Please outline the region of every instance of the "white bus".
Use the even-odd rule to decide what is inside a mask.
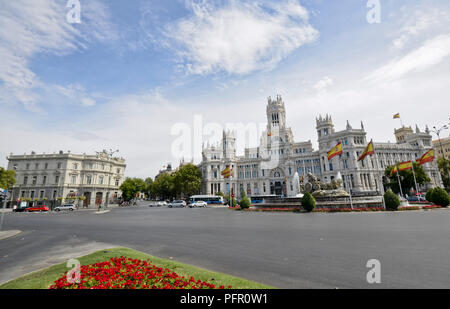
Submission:
[[[195,195],[190,197],[190,201],[192,202],[199,201],[203,201],[207,203],[208,205],[212,204],[213,205],[223,205],[224,201],[222,196],[206,195]]]

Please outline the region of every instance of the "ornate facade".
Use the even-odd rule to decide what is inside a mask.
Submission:
[[[16,184],[12,190],[12,201],[16,201],[22,198],[27,198],[33,200],[41,200],[54,201],[59,198],[67,198],[73,196],[85,196],[83,203],[85,207],[96,204],[99,200],[102,204],[106,203],[116,203],[121,194],[119,187],[124,180],[124,173],[126,166],[124,159],[113,157],[105,151],[99,152],[95,155],[77,154],[65,153],[61,151],[57,154],[33,154],[15,155],[11,154],[8,158],[8,170],[16,170]]]
[[[428,128],[422,133],[417,126],[415,132],[407,128],[395,129],[396,143],[374,143],[375,155],[367,157],[364,161],[356,162],[368,143],[367,133],[362,122],[359,128],[353,128],[348,121],[345,130],[336,131],[330,115],[316,117],[316,128],[319,150],[314,150],[311,141],[295,142],[291,129],[286,124],[286,108],[281,96],[277,96],[276,101],[269,97],[266,109],[267,119],[267,127],[260,140],[260,146],[255,148],[246,148],[243,156],[236,156],[236,140],[234,132],[224,132],[221,144],[217,146],[208,146],[203,149],[202,161],[199,166],[203,176],[203,194],[215,194],[219,192],[227,194],[232,190],[239,199],[241,190],[248,195],[274,195],[293,196],[297,193],[293,182],[295,171],[301,177],[310,173],[325,182],[330,182],[338,176],[338,172],[343,180],[344,189],[355,194],[368,194],[376,192],[382,192],[381,179],[386,166],[404,161],[417,159],[428,150],[433,147],[432,137]],[[442,181],[435,161],[423,166],[431,181],[427,186],[442,186]],[[343,154],[329,161],[326,153],[339,142],[343,144]],[[234,174],[232,178],[224,178],[220,173],[228,166],[232,166]]]

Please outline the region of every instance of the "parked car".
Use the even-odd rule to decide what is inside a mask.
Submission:
[[[59,206],[58,206],[54,208],[55,209],[53,210],[58,212],[64,210],[74,211],[76,208],[77,207],[73,204],[64,204]]]
[[[24,212],[26,211],[28,207],[27,206],[23,207],[25,206],[14,206],[13,211],[14,212]]]
[[[190,203],[189,206],[190,208],[197,207],[206,207],[207,205],[208,204],[204,201],[194,201]]]
[[[50,209],[49,207],[44,205],[39,205],[41,206],[35,206],[29,207],[25,210],[28,212],[38,212],[49,211]]]
[[[426,201],[425,197],[420,195],[415,195],[413,196],[408,196],[407,199],[408,201],[413,202],[417,202]]]
[[[175,207],[184,207],[186,206],[186,202],[182,200],[176,200],[168,204],[169,209],[170,208]]]

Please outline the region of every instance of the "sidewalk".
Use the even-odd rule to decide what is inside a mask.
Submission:
[[[6,239],[7,238],[12,237],[22,232],[19,230],[9,230],[7,231],[0,231],[0,240]]]
[[[0,208],[0,213],[3,213],[12,212],[12,208]]]

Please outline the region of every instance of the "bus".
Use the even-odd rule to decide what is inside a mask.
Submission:
[[[269,198],[280,197],[277,195],[251,195],[253,196],[249,196],[250,200],[251,200],[251,204],[256,204],[263,203],[265,198]]]
[[[223,198],[222,196],[206,195],[195,195],[190,197],[190,201],[192,202],[197,201],[203,201],[207,203],[209,206],[210,204],[217,205],[223,205],[224,203]]]

